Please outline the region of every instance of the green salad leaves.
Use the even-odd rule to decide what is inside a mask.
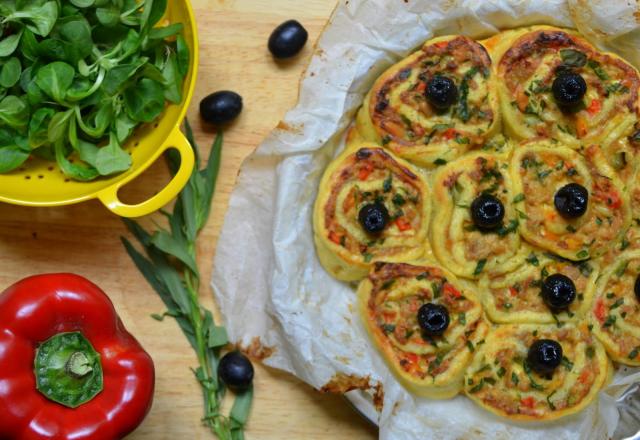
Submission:
[[[131,157],[121,147],[139,124],[152,122],[163,112],[166,101],[178,104],[182,99],[182,85],[188,70],[190,54],[182,33],[183,27],[180,23],[157,26],[167,8],[167,0],[0,0],[0,174],[19,168],[32,154],[56,162],[65,175],[76,180],[85,181],[125,171],[131,167]]]

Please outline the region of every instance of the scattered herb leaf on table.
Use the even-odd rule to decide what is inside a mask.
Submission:
[[[152,233],[145,230],[136,222],[128,219],[122,219],[144,250],[144,254],[138,251],[126,238],[122,238],[125,248],[142,274],[162,299],[167,309],[163,316],[153,315],[160,321],[165,315],[175,318],[198,356],[199,366],[194,372],[202,388],[205,407],[204,422],[220,440],[240,440],[244,438],[243,429],[249,413],[253,394],[252,387],[237,395],[228,417],[221,413],[221,403],[226,391],[224,384],[218,380],[217,372],[222,347],[228,344],[226,329],[216,324],[212,313],[200,304],[198,294],[200,283],[200,276],[196,261],[196,241],[198,234],[205,225],[209,216],[217,176],[219,170],[222,145],[222,134],[216,137],[206,166],[201,170],[199,153],[189,123],[185,121],[186,134],[196,154],[196,166],[188,183],[179,195],[172,212],[162,212],[168,221],[169,229],[159,227]],[[174,175],[179,166],[179,156],[169,153],[170,170]]]
[[[182,99],[182,85],[188,69],[190,54],[182,34],[183,24],[176,23],[154,28],[166,11],[167,0],[1,0],[0,5],[0,174],[19,168],[31,155],[57,161],[64,174],[73,179],[84,181],[125,171],[131,167],[131,158],[121,147],[139,124],[152,122],[161,114],[167,101],[178,104]]]

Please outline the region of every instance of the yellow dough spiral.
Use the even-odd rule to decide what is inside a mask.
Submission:
[[[386,71],[376,82],[365,99],[357,118],[357,128],[365,138],[380,143],[398,155],[425,167],[433,167],[443,161],[452,160],[469,149],[480,146],[500,129],[500,115],[497,95],[491,71],[491,60],[485,48],[480,43],[463,36],[446,36],[427,41],[422,48]],[[457,100],[447,109],[439,110],[431,105],[425,94],[428,83],[436,76],[445,77],[453,81],[457,88]]]
[[[640,303],[635,293],[635,284],[640,271],[640,250],[622,252],[602,275],[598,281],[596,288],[596,294],[590,316],[594,333],[601,341],[612,359],[623,364],[640,366]]]
[[[434,176],[434,206],[437,206],[432,223],[431,238],[433,250],[439,261],[456,275],[469,278],[477,278],[484,273],[492,274],[509,272],[522,264],[526,255],[525,250],[521,248],[521,241],[518,232],[519,217],[514,200],[518,193],[514,192],[506,153],[494,153],[482,151],[470,153],[440,168]],[[505,210],[503,225],[491,231],[482,231],[475,227],[470,212],[472,201],[481,194],[491,194],[501,201]]]
[[[521,265],[517,270],[506,274],[492,276],[486,275],[479,280],[482,302],[491,321],[498,323],[531,323],[548,324],[556,322],[579,321],[585,316],[591,305],[597,279],[599,272],[597,263],[589,261],[577,262],[572,262],[542,251],[532,249],[526,258],[526,264]],[[542,299],[541,290],[543,281],[549,276],[554,274],[561,274],[566,276],[574,283],[576,290],[576,297],[566,310],[552,312]]]
[[[379,147],[363,144],[350,147],[330,164],[321,180],[314,213],[314,236],[319,258],[326,270],[339,280],[354,281],[365,277],[373,262],[382,259],[390,261],[408,261],[421,257],[428,247],[427,236],[430,214],[430,197],[428,185],[421,173],[411,165]],[[384,205],[389,215],[384,231],[374,235],[367,233],[359,222],[359,212],[366,205],[373,203]]]
[[[474,293],[459,283],[453,274],[438,266],[430,264],[411,265],[404,263],[375,263],[368,277],[361,282],[358,291],[362,319],[372,339],[391,369],[406,388],[419,395],[434,398],[449,398],[461,391],[464,371],[471,360],[473,352],[483,343],[488,326],[484,320],[481,306]],[[421,307],[429,302],[447,308],[450,323],[442,336],[425,336],[418,322],[417,314]]]
[[[610,366],[604,348],[588,330],[586,323],[582,323],[577,326],[567,325],[559,328],[554,325],[514,324],[498,326],[491,330],[476,355],[465,376],[465,393],[478,405],[500,416],[519,421],[548,421],[576,413],[591,403],[607,379]],[[542,375],[534,371],[527,361],[528,351],[535,340],[550,339],[559,343],[563,353],[562,363],[550,374]]]
[[[599,52],[583,38],[574,32],[547,26],[534,27],[507,32],[491,39],[488,45],[494,58],[501,107],[506,133],[514,139],[526,140],[536,137],[553,138],[570,147],[574,148],[595,143],[601,145],[610,164],[617,170],[623,171],[640,147],[640,132],[638,124],[640,112],[640,102],[639,98],[640,76],[635,68],[615,54]],[[567,72],[579,74],[586,82],[586,94],[578,104],[569,109],[559,105],[554,97],[553,84],[556,78]]]
[[[515,151],[511,161],[511,171],[515,192],[522,195],[522,199],[518,206],[525,218],[520,224],[520,232],[527,241],[542,248],[574,261],[584,260],[601,255],[626,232],[631,220],[630,206],[627,193],[613,170],[608,166],[600,149],[596,146],[590,146],[581,153],[551,141],[537,140],[520,145]],[[576,183],[587,189],[589,195],[587,210],[583,215],[573,219],[566,218],[558,213],[554,204],[554,198],[557,190],[570,183]]]

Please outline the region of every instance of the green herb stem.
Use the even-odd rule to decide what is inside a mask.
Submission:
[[[162,211],[170,226],[169,230],[160,227],[152,234],[147,232],[135,221],[123,220],[147,254],[137,251],[126,238],[122,239],[126,249],[136,265],[161,298],[168,309],[164,316],[171,316],[176,319],[197,355],[199,365],[193,372],[202,389],[205,413],[202,421],[219,440],[240,440],[244,438],[243,429],[249,414],[253,393],[252,389],[237,395],[229,416],[221,413],[221,404],[226,394],[224,384],[218,381],[217,370],[221,348],[228,344],[226,329],[215,324],[212,312],[202,306],[199,299],[200,277],[197,262],[196,240],[199,232],[205,225],[209,216],[212,198],[219,169],[222,144],[221,134],[216,138],[208,161],[204,169],[200,170],[200,159],[191,128],[185,120],[185,132],[196,154],[196,166],[188,183],[180,194],[171,213]],[[173,174],[179,166],[179,158],[169,155],[169,164]]]

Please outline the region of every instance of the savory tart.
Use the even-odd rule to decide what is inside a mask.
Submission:
[[[640,249],[622,253],[604,272],[598,281],[596,289],[596,294],[590,316],[594,334],[604,345],[610,357],[614,360],[623,364],[639,366],[640,362]]]
[[[435,211],[430,236],[434,253],[440,262],[459,277],[476,278],[485,273],[496,274],[512,271],[522,263],[527,255],[521,246],[521,241],[518,231],[519,218],[516,209],[516,193],[513,189],[507,154],[481,151],[469,153],[442,167],[435,173],[433,186]]]
[[[530,139],[534,137],[553,138],[570,147],[574,148],[595,143],[602,145],[610,164],[619,169],[624,168],[634,148],[640,147],[640,131],[637,126],[640,112],[638,89],[640,85],[640,75],[634,67],[614,54],[599,52],[583,38],[574,32],[546,26],[537,26],[505,33],[498,37],[491,53],[494,57],[500,102],[506,133],[514,139]]]
[[[481,306],[474,293],[459,283],[453,275],[441,267],[430,264],[411,265],[404,263],[386,263],[380,262],[375,264],[368,277],[359,284],[358,293],[362,316],[369,334],[391,369],[406,388],[415,394],[433,398],[449,398],[457,394],[462,388],[464,371],[472,358],[472,354],[484,341],[488,326],[484,320]]]
[[[514,271],[505,274],[493,276],[485,275],[479,281],[482,302],[490,321],[498,323],[535,323],[544,324],[577,321],[584,318],[591,305],[599,270],[596,262],[574,262],[558,257],[552,254],[531,249],[524,264]]]
[[[491,330],[484,344],[478,348],[476,355],[465,376],[465,394],[480,406],[498,415],[520,421],[547,421],[577,413],[593,401],[607,379],[610,366],[604,348],[589,331],[585,322],[577,326],[567,325],[559,328],[554,325],[514,324],[498,326]]]
[[[421,173],[408,163],[379,147],[365,144],[348,148],[328,166],[321,180],[314,213],[314,234],[317,251],[321,262],[327,271],[339,280],[352,281],[365,277],[374,261],[382,259],[389,261],[409,261],[421,257],[428,246],[427,236],[430,212],[430,197],[428,185]]]
[[[515,151],[511,163],[511,172],[519,210],[524,218],[520,223],[520,234],[531,243],[568,259],[577,261],[600,256],[626,232],[631,220],[630,203],[622,184],[611,167],[607,165],[601,150],[596,146],[587,147],[582,154],[565,146],[549,141],[535,141],[521,144]]]
[[[398,155],[422,166],[432,167],[443,161],[449,161],[471,148],[480,146],[500,128],[499,108],[495,85],[491,78],[491,60],[485,48],[480,43],[463,36],[446,36],[427,41],[421,49],[390,68],[377,80],[365,99],[357,118],[357,127],[366,139],[380,143]]]

